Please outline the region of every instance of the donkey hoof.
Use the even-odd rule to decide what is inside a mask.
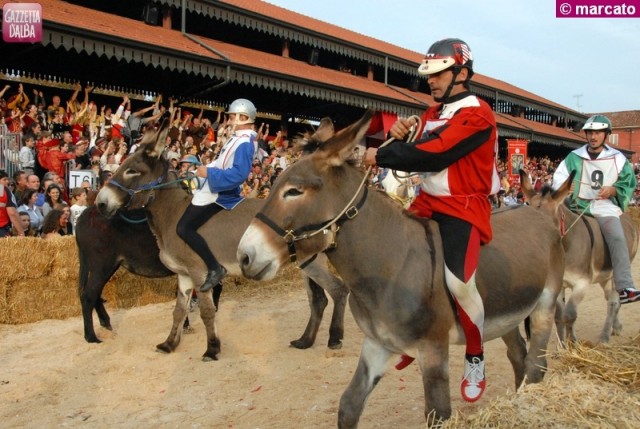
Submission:
[[[217,361],[218,359],[219,358],[215,355],[212,356],[206,353],[202,356],[202,361],[205,362]]]
[[[293,348],[300,349],[305,349],[310,348],[313,344],[313,342],[302,338],[301,338],[300,339],[294,340],[290,342],[290,344]]]
[[[165,343],[161,343],[161,344],[156,345],[156,351],[159,352],[169,354],[173,352],[173,349],[170,347]]]
[[[338,340],[337,342],[331,342],[328,344],[328,348],[332,350],[337,350],[341,349],[343,345],[342,340]]]

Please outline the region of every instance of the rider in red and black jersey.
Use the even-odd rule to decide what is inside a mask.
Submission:
[[[412,119],[400,119],[390,128],[390,135],[398,140],[380,149],[368,148],[364,163],[398,170],[420,172],[422,179],[419,193],[409,210],[420,216],[429,217],[438,222],[443,243],[446,283],[455,301],[467,344],[464,375],[461,385],[461,394],[466,401],[473,402],[479,399],[485,388],[483,344],[484,305],[475,285],[475,276],[479,260],[480,245],[490,242],[492,235],[490,222],[491,208],[488,196],[499,191],[499,180],[495,163],[497,139],[497,129],[494,114],[490,106],[469,92],[469,81],[473,74],[473,57],[468,45],[460,39],[446,39],[433,43],[418,70],[419,74],[426,76],[431,94],[438,103],[428,108],[421,118],[422,124],[417,141],[408,144],[402,141],[417,122]],[[411,357],[404,356],[397,368],[402,368],[412,361]]]

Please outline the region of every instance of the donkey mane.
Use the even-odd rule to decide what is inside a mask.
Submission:
[[[554,191],[551,184],[545,183],[542,188],[541,191],[541,195],[544,196],[550,194]]]
[[[555,191],[552,186],[552,185],[548,184],[544,184],[542,188],[541,189],[540,193],[543,198],[548,195],[552,196]],[[569,196],[563,200],[562,206],[566,207],[568,209],[570,206],[570,196]]]

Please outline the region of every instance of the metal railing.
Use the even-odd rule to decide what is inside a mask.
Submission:
[[[11,178],[15,172],[21,169],[19,154],[22,142],[22,137],[21,133],[10,133],[6,124],[2,123],[0,126],[0,169],[4,169]]]

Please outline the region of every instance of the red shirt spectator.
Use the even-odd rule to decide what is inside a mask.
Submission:
[[[65,170],[64,165],[65,161],[76,158],[74,153],[67,153],[66,150],[62,150],[61,146],[57,146],[51,147],[47,153],[46,160],[46,165],[49,171],[55,172],[59,177],[64,178],[65,176]]]

